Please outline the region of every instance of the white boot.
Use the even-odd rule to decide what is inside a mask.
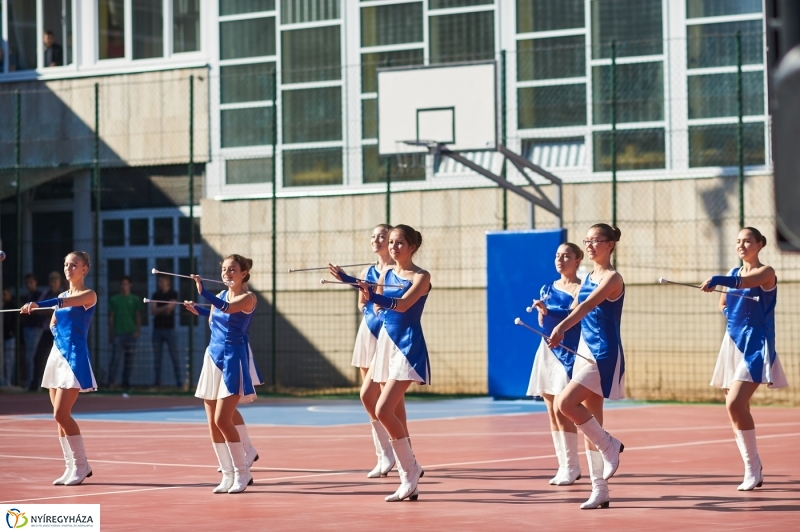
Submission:
[[[577,426],[583,433],[597,448],[603,458],[605,465],[603,471],[602,478],[606,480],[612,477],[615,473],[619,465],[620,455],[624,449],[624,445],[618,440],[614,438],[603,429],[593,416],[588,421],[583,424]]]
[[[69,446],[69,444],[66,436],[58,438],[61,446],[66,465],[65,470],[61,477],[53,481],[53,485],[64,485],[67,480],[71,477],[75,468],[75,464],[72,451]]]
[[[610,505],[608,482],[602,478],[605,463],[601,454],[597,451],[587,450],[586,453],[592,485],[592,492],[590,498],[579,507],[582,509],[589,509],[608,508]]]
[[[559,433],[563,443],[564,463],[563,473],[555,484],[558,485],[571,485],[577,480],[581,478],[581,473],[578,449],[578,440],[577,433],[568,432],[564,431]]]
[[[66,437],[73,456],[74,468],[71,475],[64,483],[64,485],[77,485],[83,482],[84,479],[92,476],[92,471],[89,465],[86,457],[84,443],[81,434]]]
[[[219,469],[222,473],[222,478],[221,482],[217,487],[213,489],[213,493],[227,493],[233,484],[234,474],[233,463],[231,459],[231,455],[226,444],[213,442],[213,446],[220,466]]]
[[[407,438],[402,438],[397,440],[392,440],[391,443],[396,458],[398,470],[401,480],[401,485],[395,493],[385,498],[386,502],[394,502],[401,501],[407,498],[413,501],[418,500],[418,490],[417,485],[422,473],[422,469],[417,463]]]
[[[377,457],[377,466],[367,474],[367,478],[377,478],[387,476],[395,464],[395,458],[390,441],[390,437],[380,422],[376,420],[371,421],[373,439]]]
[[[237,493],[245,491],[246,487],[254,482],[248,467],[244,448],[242,442],[226,442],[233,463],[234,475],[233,483],[227,493]]]
[[[236,425],[235,427],[240,436],[240,438],[245,450],[247,460],[248,468],[252,467],[253,463],[259,459],[259,456],[257,451],[252,444],[249,435],[246,425]]]
[[[738,486],[738,491],[750,491],[757,487],[763,486],[762,464],[757,449],[755,429],[748,430],[736,431],[734,432],[745,467],[745,471],[743,483]]]
[[[555,452],[559,466],[556,474],[549,482],[550,485],[556,485],[561,481],[566,472],[566,464],[565,457],[564,442],[559,431],[551,431]]]

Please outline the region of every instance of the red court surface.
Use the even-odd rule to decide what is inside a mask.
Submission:
[[[375,463],[369,426],[307,427],[250,426],[250,433],[261,457],[253,469],[255,484],[239,495],[217,495],[210,492],[220,479],[206,429],[200,424],[130,423],[82,420],[81,425],[94,475],[78,487],[51,486],[64,469],[53,421],[0,415],[0,503],[100,503],[102,530],[294,530],[374,531],[383,529],[512,531],[517,530],[786,530],[800,530],[800,409],[754,408],[765,478],[764,487],[748,493],[735,491],[744,470],[722,405],[656,405],[607,411],[605,427],[626,444],[619,471],[611,481],[611,508],[603,510],[579,510],[591,490],[584,455],[581,459],[584,477],[571,487],[552,487],[547,482],[557,469],[546,414],[532,414],[417,421],[409,423],[416,456],[425,469],[418,502],[386,503],[382,498],[395,490],[399,479],[394,471],[386,479],[366,479],[365,474]],[[43,396],[0,396],[0,414],[42,412]],[[132,398],[127,408],[163,408],[167,405],[192,404],[188,398]],[[118,397],[80,397],[83,410],[119,407]]]

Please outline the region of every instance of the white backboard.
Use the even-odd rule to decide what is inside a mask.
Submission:
[[[380,155],[421,152],[427,151],[426,147],[406,145],[403,141],[416,140],[433,141],[446,143],[449,150],[460,151],[494,150],[497,144],[497,87],[495,62],[440,66],[378,69],[378,147]]]

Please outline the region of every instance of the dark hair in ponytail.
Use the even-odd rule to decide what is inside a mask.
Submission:
[[[616,251],[616,242],[620,241],[621,235],[621,231],[618,227],[613,227],[605,223],[597,223],[590,227],[590,229],[597,229],[600,233],[606,240],[614,242],[614,247],[612,251]]]
[[[252,259],[250,259],[238,254],[233,254],[228,256],[223,260],[232,260],[238,264],[242,270],[248,272],[243,279],[243,282],[248,282],[250,278],[250,274],[249,273],[252,268],[253,263]]]
[[[762,244],[762,247],[766,246],[767,240],[765,236],[757,229],[753,227],[745,227],[741,230],[746,230],[750,232],[756,240],[758,242]]]
[[[414,253],[416,253],[422,245],[423,240],[421,233],[417,231],[411,227],[407,225],[401,224],[397,224],[393,229],[393,231],[400,231],[403,235],[409,245],[414,246]]]
[[[583,260],[584,256],[584,252],[577,244],[570,242],[566,242],[560,245],[567,247],[575,256],[578,261]]]

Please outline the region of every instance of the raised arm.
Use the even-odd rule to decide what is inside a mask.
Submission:
[[[51,307],[55,306],[61,308],[76,306],[91,306],[95,304],[97,299],[96,294],[92,289],[86,289],[82,291],[67,297],[58,297],[37,302],[27,303],[21,307],[20,313],[29,314],[32,309],[40,307]],[[110,315],[109,320],[113,319]]]
[[[579,323],[588,313],[607,299],[615,299],[619,297],[624,289],[624,284],[622,276],[615,271],[612,275],[608,275],[600,282],[598,286],[589,296],[586,300],[576,305],[567,317],[553,329],[548,346],[552,348],[560,344],[563,339],[564,332],[568,330]]]

